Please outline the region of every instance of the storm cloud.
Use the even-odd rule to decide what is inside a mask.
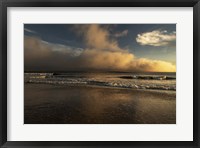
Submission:
[[[50,43],[36,37],[31,37],[25,36],[24,41],[24,55],[25,71],[58,71],[83,70],[120,71],[134,71],[157,72],[176,72],[176,66],[170,63],[165,61],[155,60],[143,58],[137,58],[133,53],[129,52],[129,50],[119,47],[117,40],[111,38],[108,30],[98,25],[92,24],[94,25],[75,25],[73,30],[82,38],[86,46],[84,49],[70,46]]]

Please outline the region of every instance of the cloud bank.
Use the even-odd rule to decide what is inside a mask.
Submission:
[[[128,71],[135,72],[133,71],[150,72],[176,72],[176,67],[172,64],[164,61],[147,59],[143,58],[137,58],[131,53],[127,50],[120,48],[117,41],[110,38],[109,32],[104,28],[98,25],[76,25],[75,27],[79,34],[85,42],[86,48],[84,49],[62,45],[45,42],[38,38],[32,37],[25,37],[24,41],[25,65],[25,70],[29,71],[34,70],[42,71],[49,70],[54,71],[59,70],[63,71],[76,70],[99,70],[106,71]]]
[[[165,46],[169,45],[176,40],[176,34],[175,32],[169,33],[165,30],[164,31],[156,30],[154,31],[148,32],[140,34],[137,35],[136,41],[141,45],[159,46]]]

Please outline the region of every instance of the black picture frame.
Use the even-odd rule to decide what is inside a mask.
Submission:
[[[200,116],[199,86],[200,82],[199,78],[200,72],[200,51],[199,53],[200,47],[200,4],[199,0],[94,0],[32,0],[0,0],[0,9],[1,13],[0,18],[0,33],[1,31],[0,40],[0,103],[0,146],[3,148],[7,148],[14,147],[18,148],[25,147],[85,147],[142,147],[140,148],[149,147],[171,147],[169,148],[180,147],[189,148],[200,147],[200,130],[199,126],[200,120],[199,114]],[[193,7],[193,128],[193,141],[154,141],[150,142],[146,141],[131,141],[127,142],[119,141],[115,142],[111,141],[87,141],[83,142],[79,141],[61,141],[57,142],[53,141],[7,141],[7,8],[9,7]]]

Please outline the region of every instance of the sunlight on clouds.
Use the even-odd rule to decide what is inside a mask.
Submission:
[[[176,40],[176,34],[175,32],[169,33],[165,30],[163,31],[156,30],[154,31],[148,32],[140,34],[138,34],[136,40],[139,44],[143,45],[158,46],[164,46],[169,45],[174,41]]]
[[[133,61],[134,57],[134,55],[126,52],[120,52],[104,51],[92,49],[87,49],[82,53],[81,57],[86,60],[81,64],[83,64],[84,63],[87,68],[97,69],[116,70],[128,70],[127,67],[129,64],[129,63]]]
[[[117,41],[111,38],[108,30],[98,25],[93,25],[75,25],[75,29],[82,37],[85,42],[86,48],[84,49],[63,45],[45,42],[40,39],[33,37],[25,37],[24,41],[25,55],[25,68],[29,69],[34,68],[38,69],[38,66],[40,69],[55,70],[71,70],[69,69],[78,70],[82,69],[89,70],[106,70],[129,71],[162,72],[176,72],[176,66],[168,62],[143,58],[138,58],[134,56],[134,54],[125,49],[120,48]],[[170,41],[171,36],[159,35],[162,36],[162,40]],[[158,44],[159,43],[154,42],[154,44]],[[158,40],[155,36],[155,40]],[[156,33],[153,34],[159,34],[158,32]]]
[[[176,72],[176,66],[171,63],[159,60],[153,60],[142,58],[135,60],[133,64],[132,65],[133,68],[137,69],[137,71],[141,71],[145,70],[147,72]]]
[[[110,36],[108,31],[104,28],[102,28],[98,25],[94,24],[90,25],[75,25],[75,31],[76,31],[81,35],[83,36],[84,41],[85,41],[88,48],[92,48],[100,50],[114,50],[112,51],[120,50],[120,47],[119,49],[117,41],[113,40],[112,40],[108,37]]]

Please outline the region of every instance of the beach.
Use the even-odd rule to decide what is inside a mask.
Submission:
[[[121,24],[80,24],[48,24],[24,24],[24,78],[24,124],[176,124],[176,91],[177,87],[176,82],[176,24],[147,24],[141,24],[135,23]]]
[[[150,90],[142,89],[122,88],[94,86],[74,86],[58,85],[44,84],[24,83],[24,124],[176,124],[176,91],[164,90]]]

